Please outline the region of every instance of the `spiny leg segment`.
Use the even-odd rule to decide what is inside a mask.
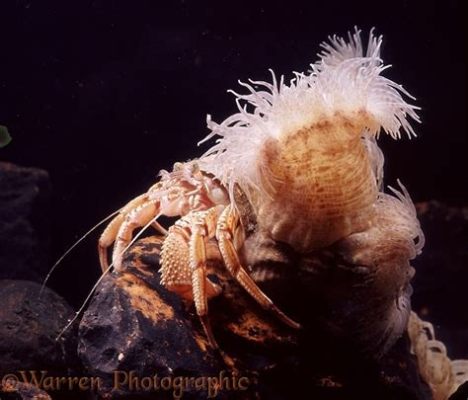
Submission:
[[[221,293],[221,288],[206,277],[207,263],[207,242],[215,236],[216,223],[223,206],[217,206],[205,211],[191,212],[179,220],[169,229],[169,233],[163,245],[161,256],[161,265],[162,283],[169,289],[194,302],[196,311],[208,339],[214,348],[218,348],[208,320],[208,299]]]

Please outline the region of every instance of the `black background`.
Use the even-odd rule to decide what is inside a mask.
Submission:
[[[237,79],[269,79],[268,67],[291,79],[291,71],[304,71],[316,58],[320,43],[330,34],[344,35],[356,25],[366,32],[373,27],[384,36],[383,57],[385,62],[393,65],[386,76],[404,85],[417,99],[423,124],[416,126],[418,139],[394,141],[383,137],[380,142],[386,156],[386,184],[392,184],[400,177],[416,201],[437,199],[453,204],[467,203],[466,66],[466,30],[462,25],[461,1],[374,1],[369,3],[348,1],[259,2],[149,1],[1,1],[0,9],[0,124],[8,126],[13,142],[0,151],[0,159],[48,170],[54,187],[52,230],[52,258],[56,257],[93,224],[151,185],[160,169],[169,169],[174,162],[196,157],[208,147],[197,148],[195,143],[207,134],[205,119],[208,112],[219,122],[236,110],[233,97],[225,90],[238,87]],[[71,256],[53,281],[61,293],[71,290],[74,303],[82,298],[99,273],[95,251],[97,232],[83,247]]]

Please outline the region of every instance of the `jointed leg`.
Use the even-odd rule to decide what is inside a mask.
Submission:
[[[99,238],[98,251],[101,267],[103,272],[108,269],[108,259],[107,250],[116,239],[122,226],[130,213],[145,203],[154,203],[154,197],[152,193],[159,190],[162,186],[162,182],[157,182],[145,193],[135,198],[129,202],[121,209],[119,213],[107,226]],[[167,235],[167,231],[155,220],[152,225],[152,226],[163,235]],[[144,224],[136,225],[137,226],[144,226]]]
[[[98,246],[98,251],[100,262],[101,267],[103,272],[108,269],[108,262],[107,249],[111,246],[115,239],[120,228],[126,217],[129,212],[137,207],[143,203],[147,201],[147,196],[148,195],[144,194],[139,196],[132,200],[124,206],[120,212],[107,226],[104,231],[101,235],[99,239]]]
[[[218,346],[215,339],[207,316],[208,312],[207,293],[207,285],[214,285],[206,276],[207,261],[206,252],[206,241],[215,236],[215,230],[220,208],[216,207],[204,212],[199,212],[193,213],[191,224],[191,236],[189,244],[190,267],[192,275],[192,284],[195,307],[206,335],[213,347],[218,348]]]
[[[161,257],[161,263],[162,283],[169,289],[177,293],[185,298],[189,298],[194,301],[196,311],[208,339],[213,347],[218,347],[213,334],[207,317],[208,313],[208,299],[221,293],[221,288],[206,277],[207,262],[207,241],[214,237],[217,218],[220,212],[220,208],[216,207],[206,211],[194,212],[179,220],[169,230],[169,234],[164,242]]]
[[[133,236],[133,231],[137,228],[142,227],[148,224],[157,217],[159,210],[159,202],[152,200],[141,204],[129,212],[126,216],[117,233],[112,254],[112,261],[116,270],[120,269],[124,252],[131,241]]]
[[[231,274],[250,295],[264,308],[272,312],[282,321],[286,324],[296,329],[300,328],[299,324],[291,319],[282,312],[263,291],[259,288],[241,264],[236,251],[233,241],[235,231],[239,223],[239,218],[237,213],[232,206],[228,206],[224,210],[219,218],[216,233],[216,237],[218,241],[219,248],[226,266],[228,270]]]

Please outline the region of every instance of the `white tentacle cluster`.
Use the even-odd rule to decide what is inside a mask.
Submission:
[[[458,387],[468,380],[468,360],[450,360],[447,354],[447,350],[444,344],[436,339],[433,326],[431,323],[421,320],[416,313],[412,312],[410,316],[408,327],[408,333],[411,340],[411,350],[416,357],[421,375],[430,386],[435,400],[445,400],[458,389]]]
[[[384,65],[380,57],[382,38],[374,36],[371,30],[366,52],[362,43],[360,31],[356,29],[354,33],[348,33],[348,41],[336,36],[330,37],[328,42],[322,43],[318,62],[311,65],[311,71],[307,73],[294,73],[295,77],[286,85],[283,75],[278,82],[272,70],[272,83],[260,81],[240,82],[250,92],[246,94],[238,94],[234,92],[239,112],[229,117],[219,124],[207,117],[208,128],[212,131],[203,141],[218,136],[217,142],[203,157],[212,156],[206,163],[201,159],[202,168],[208,170],[229,187],[237,183],[244,189],[251,187],[261,188],[262,165],[258,163],[258,155],[267,139],[277,138],[311,125],[320,120],[340,113],[350,118],[363,111],[373,120],[373,124],[365,129],[361,135],[368,137],[378,135],[381,129],[394,138],[400,138],[402,129],[410,137],[416,135],[407,119],[419,120],[415,111],[419,108],[404,101],[402,94],[414,99],[402,86],[380,75],[389,66]]]

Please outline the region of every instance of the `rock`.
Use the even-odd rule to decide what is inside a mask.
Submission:
[[[220,368],[220,364],[203,335],[194,335],[188,315],[176,296],[164,290],[160,287],[157,275],[144,269],[131,267],[127,265],[123,274],[110,274],[105,277],[82,320],[79,329],[79,345],[78,350],[84,364],[92,375],[102,377],[104,383],[100,395],[118,397],[126,394],[131,395],[143,391],[137,387],[115,385],[115,371],[122,371],[123,376],[133,370],[137,377],[183,375],[214,375]],[[141,248],[150,253],[156,249],[149,244],[142,247],[134,247],[133,251]]]
[[[6,381],[0,385],[0,392],[2,400],[51,400],[51,397],[44,391],[31,384],[12,381]]]
[[[322,342],[315,346],[315,354],[309,350],[305,350],[301,358],[299,367],[292,369],[278,367],[259,378],[262,386],[262,399],[277,399],[302,398],[307,393],[307,398],[324,400],[328,399],[339,400],[357,399],[420,400],[432,400],[432,395],[428,386],[420,378],[415,361],[409,351],[409,340],[405,334],[390,350],[385,357],[376,362],[360,358],[348,351],[337,354],[335,350],[327,347],[328,342]]]
[[[46,288],[39,299],[39,293],[41,286],[35,282],[16,280],[0,280],[0,298],[2,302],[0,309],[0,374],[4,375],[10,373],[33,370],[37,371],[46,370],[49,375],[63,376],[76,368],[78,361],[76,354],[76,334],[72,328],[57,342],[56,337],[74,314],[69,305],[57,294],[51,290]]]
[[[309,393],[310,397],[346,399],[356,395],[387,399],[395,398],[425,400],[431,398],[428,387],[419,377],[414,358],[410,353],[408,337],[401,338],[383,359],[377,361],[357,355],[353,348],[338,342],[309,322],[302,320],[305,329],[298,332],[284,326],[268,313],[264,311],[236,284],[220,271],[217,271],[218,283],[223,286],[223,294],[210,301],[210,319],[215,335],[228,363],[234,363],[240,377],[245,377],[249,384],[247,391],[223,392],[221,398],[255,398],[284,399]],[[139,241],[128,251],[124,260],[124,272],[108,275],[100,286],[80,325],[79,338],[79,353],[90,374],[102,377],[106,384],[100,395],[135,399],[138,392],[127,387],[117,391],[112,387],[114,371],[134,371],[135,376],[183,377],[218,376],[221,370],[230,375],[228,367],[208,344],[192,306],[184,304],[180,298],[159,285],[158,262],[158,243],[150,237]],[[293,298],[305,299],[297,282],[270,279],[265,282],[264,288],[286,312]],[[206,392],[194,391],[184,394],[191,398],[206,398]],[[310,305],[302,303],[303,310],[310,309]]]
[[[326,265],[326,270],[316,276],[301,270],[297,282],[283,281],[283,285],[295,288],[296,293],[290,294],[296,302],[291,308],[300,312],[299,320],[303,326],[295,353],[299,355],[293,364],[278,364],[268,373],[262,374],[259,378],[263,398],[284,399],[305,396],[321,399],[345,399],[364,398],[428,400],[433,398],[428,385],[420,378],[415,357],[411,354],[408,335],[404,335],[382,356],[362,351],[361,339],[366,338],[367,332],[362,332],[359,338],[344,335],[341,328],[352,325],[349,318],[363,318],[355,311],[364,310],[369,303],[363,301],[363,309],[358,305],[360,287],[352,285],[360,282],[359,272],[354,272],[350,266],[343,265],[339,257],[334,258],[325,252],[319,252],[313,256],[316,266]],[[274,283],[270,282],[268,293],[274,293]],[[349,295],[343,286],[347,282]],[[336,286],[332,287],[331,282],[336,282]],[[328,289],[331,293],[323,293]],[[339,270],[333,271],[337,266]],[[276,293],[280,290],[277,286]]]
[[[10,163],[0,162],[0,279],[23,279],[37,281],[43,279],[48,269],[47,258],[49,243],[49,201],[51,188],[48,173],[41,169],[20,167]]]
[[[150,238],[141,240],[125,256],[123,272],[109,275],[104,279],[81,322],[79,332],[79,353],[90,374],[102,377],[106,384],[101,394],[109,396],[134,396],[138,390],[131,390],[126,386],[117,391],[112,386],[115,371],[134,371],[136,376],[142,377],[153,376],[178,378],[203,377],[218,377],[222,374],[232,377],[222,358],[208,343],[192,307],[185,305],[180,298],[160,285],[157,270],[159,245]],[[254,378],[248,374],[250,370],[269,369],[280,359],[288,359],[287,350],[294,342],[289,331],[283,328],[277,328],[268,315],[259,310],[259,315],[249,311],[251,301],[234,286],[225,295],[212,301],[210,310],[215,336],[222,341],[224,350],[229,353],[228,362],[240,363],[245,368],[247,381],[253,385]],[[184,393],[184,398],[206,398],[208,392],[191,388]],[[283,347],[283,352],[277,351],[273,357],[267,354],[275,348]]]

